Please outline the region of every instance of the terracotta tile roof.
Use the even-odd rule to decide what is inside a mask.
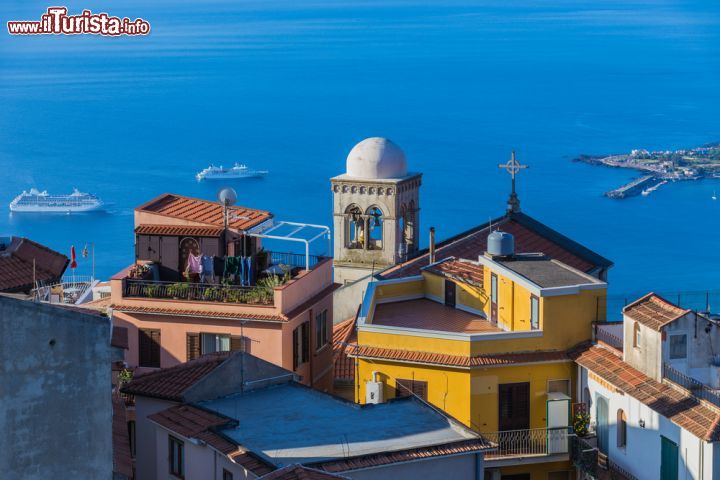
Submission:
[[[352,317],[333,326],[333,348],[334,376],[335,380],[347,381],[355,379],[355,360],[347,356],[346,347],[348,344],[357,342],[356,317]]]
[[[210,201],[171,194],[164,194],[137,208],[136,210],[148,212],[182,220],[191,221],[223,228],[223,208],[219,203]],[[265,211],[252,209],[236,206],[228,208],[229,216],[228,227],[244,231],[272,218],[272,213]]]
[[[133,463],[130,448],[130,444],[125,406],[123,399],[116,393],[112,393],[112,439],[113,461],[113,472],[124,476],[128,478],[133,478]]]
[[[64,255],[26,238],[18,237],[12,237],[10,244],[6,246],[4,250],[0,250],[0,291],[12,293],[23,291],[28,291],[34,287],[33,279],[47,283],[57,281],[61,278],[69,262],[68,258]]]
[[[659,331],[666,325],[674,321],[691,312],[691,310],[683,309],[677,306],[654,293],[649,294],[626,306],[623,310],[624,315],[654,330]]]
[[[586,346],[570,354],[575,362],[602,378],[615,387],[646,405],[653,410],[699,438],[711,442],[720,441],[720,410],[704,402],[699,401],[691,395],[669,385],[656,381],[623,361],[618,352],[599,346]]]
[[[179,402],[183,400],[184,392],[224,362],[230,355],[230,351],[221,353],[204,355],[194,360],[172,367],[137,375],[122,389],[123,393],[156,398]]]
[[[102,313],[106,313],[107,309],[112,305],[112,300],[110,296],[108,296],[80,304],[77,305],[77,307],[89,309],[96,310]]]
[[[261,477],[261,480],[322,480],[345,479],[347,478],[327,472],[307,467],[297,464],[292,464]]]
[[[447,260],[424,268],[424,270],[452,279],[480,287],[482,287],[484,281],[483,266],[464,259],[449,259]]]
[[[393,452],[380,453],[348,458],[341,460],[315,463],[310,465],[322,470],[330,472],[341,472],[351,470],[368,468],[423,459],[432,457],[454,455],[473,452],[492,450],[496,446],[481,437],[476,439],[460,441],[433,446],[415,448]]]
[[[512,213],[462,233],[437,244],[436,249],[436,259],[451,257],[474,260],[486,251],[488,234],[494,229],[499,228],[514,235],[516,253],[531,253],[540,252],[545,254],[583,272],[589,272],[598,267],[607,268],[613,265],[610,261],[545,225],[522,213]],[[379,275],[383,278],[397,278],[418,275],[423,267],[428,266],[428,253],[425,249],[421,254],[405,263],[390,268]]]
[[[377,347],[356,344],[346,346],[346,352],[349,357],[372,358],[403,362],[429,364],[463,368],[486,367],[517,365],[532,363],[540,363],[566,361],[570,361],[567,352],[561,351],[542,351],[499,354],[491,354],[472,356],[465,356],[439,353]]]
[[[111,342],[111,346],[117,348],[125,349],[125,350],[129,349],[128,333],[128,329],[126,327],[112,326]]]
[[[258,476],[266,474],[272,471],[274,467],[250,452],[246,451],[218,432],[219,429],[237,426],[237,421],[227,417],[190,405],[177,405],[148,416],[150,420],[184,438],[201,440],[211,447],[228,456],[235,462],[243,466]]]
[[[143,224],[135,228],[135,233],[138,234],[159,235],[178,236],[193,236],[216,237],[222,234],[224,228],[220,227],[188,226],[184,225],[155,225]]]
[[[503,331],[481,316],[461,310],[427,299],[417,299],[379,304],[375,306],[375,310],[371,324],[376,325],[431,330],[459,333],[482,333],[501,332]]]
[[[197,317],[208,318],[231,319],[242,319],[283,322],[287,322],[291,317],[281,314],[244,313],[246,312],[231,313],[211,311],[196,309],[182,309],[174,308],[154,307],[136,306],[117,304],[113,304],[110,308],[120,312],[146,314]]]

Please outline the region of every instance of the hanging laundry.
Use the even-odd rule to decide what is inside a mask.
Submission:
[[[196,256],[189,252],[187,265],[186,270],[190,273],[197,273],[197,274],[201,273],[201,255]]]
[[[240,282],[242,286],[246,286],[249,285],[246,281],[246,266],[245,257],[239,257],[240,265]]]
[[[201,265],[200,279],[201,283],[214,282],[214,267],[213,256],[203,255],[200,260]]]
[[[245,260],[246,262],[246,267],[245,271],[246,275],[246,285],[251,285],[252,283],[253,276],[252,275],[252,257],[247,256]]]
[[[225,261],[224,257],[214,256],[213,259],[213,267],[214,273],[215,271],[217,275],[224,275]]]
[[[240,264],[239,257],[227,256],[229,257],[225,257],[224,274],[226,276],[235,275],[239,275],[240,271]]]

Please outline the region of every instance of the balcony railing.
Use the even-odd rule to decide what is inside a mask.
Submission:
[[[684,388],[696,397],[712,403],[716,406],[720,407],[720,394],[719,392],[710,388],[701,382],[682,373],[667,364],[663,364],[663,377]]]
[[[274,293],[272,289],[260,286],[251,287],[230,285],[175,282],[168,282],[126,278],[123,282],[123,297],[131,298],[166,299],[245,304],[274,305]]]
[[[270,263],[273,265],[286,265],[292,267],[296,267],[305,268],[306,264],[306,258],[305,254],[301,254],[284,252],[278,252],[270,251]],[[310,270],[314,267],[323,258],[315,255],[309,255],[308,261]]]
[[[497,450],[487,454],[485,459],[500,459],[504,457],[531,456],[540,456],[570,453],[568,443],[569,433],[568,428],[539,428],[535,429],[512,430],[488,433],[481,433],[483,437],[498,445]]]
[[[602,480],[636,480],[638,479],[620,466],[612,461],[605,455],[600,452],[595,444],[597,440],[595,436],[587,439],[576,436],[573,436],[571,442],[571,461],[578,471],[582,474],[580,478]]]

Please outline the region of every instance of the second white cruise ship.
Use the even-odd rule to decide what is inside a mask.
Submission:
[[[195,175],[198,181],[205,180],[235,179],[248,178],[255,178],[262,177],[268,174],[268,171],[264,170],[253,170],[243,164],[235,164],[232,168],[228,169],[212,165],[204,169]]]

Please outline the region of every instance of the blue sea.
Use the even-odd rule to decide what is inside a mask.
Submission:
[[[164,191],[212,199],[219,185],[195,182],[194,173],[211,163],[228,165],[237,161],[272,172],[266,179],[237,182],[239,204],[273,211],[279,219],[331,225],[330,177],[344,172],[346,155],[355,143],[369,136],[388,136],[405,150],[411,170],[423,172],[421,229],[434,225],[441,239],[502,214],[510,186],[508,175],[497,168],[515,148],[520,161],[531,166],[517,177],[522,210],[616,262],[609,279],[613,293],[720,289],[720,203],[710,200],[720,181],[667,184],[649,196],[614,202],[601,194],[635,177],[635,173],[572,163],[578,153],[621,153],[634,148],[675,149],[720,140],[720,3],[714,0],[576,1],[297,1],[65,1],[71,14],[86,9],[150,21],[150,37],[0,36],[0,234],[25,235],[63,252],[94,242],[98,275],[105,279],[133,261],[133,208]],[[94,193],[113,204],[106,214],[49,216],[10,215],[5,205],[22,190],[32,187],[68,194],[73,187]],[[3,29],[7,20],[38,19],[51,2],[4,0],[0,6]],[[90,260],[81,259],[77,274],[90,274]]]

